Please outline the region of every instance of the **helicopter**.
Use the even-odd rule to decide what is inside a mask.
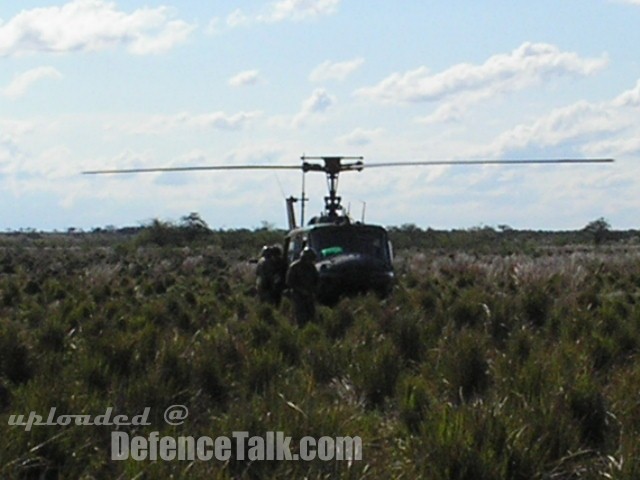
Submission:
[[[317,253],[315,263],[319,278],[317,300],[326,305],[334,305],[342,296],[351,296],[362,293],[372,292],[383,298],[389,295],[395,283],[393,264],[393,248],[386,229],[381,226],[353,220],[343,207],[341,198],[338,194],[338,180],[341,172],[360,172],[366,168],[426,166],[556,164],[609,163],[615,161],[610,158],[569,158],[547,159],[513,159],[495,160],[489,159],[410,161],[375,163],[364,163],[363,156],[310,156],[302,155],[300,165],[221,165],[97,170],[83,171],[85,175],[230,170],[300,170],[302,174],[301,197],[291,196],[285,199],[289,229],[283,240],[282,251],[287,266],[298,259],[306,247]],[[324,197],[324,210],[320,215],[312,217],[305,226],[305,175],[310,172],[320,172],[326,175],[328,195]],[[300,223],[296,221],[294,205],[300,201]]]

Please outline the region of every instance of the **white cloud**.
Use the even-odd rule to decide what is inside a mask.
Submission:
[[[336,98],[324,89],[315,89],[311,96],[304,101],[300,112],[294,117],[293,124],[295,126],[302,126],[310,118],[323,113],[336,103]]]
[[[579,138],[611,130],[612,126],[605,110],[600,107],[582,101],[569,106],[553,110],[550,114],[528,125],[519,125],[499,136],[493,145],[499,151],[520,151],[527,148],[545,146],[557,146]]]
[[[525,43],[510,53],[494,55],[479,65],[465,63],[456,65],[442,72],[433,74],[424,66],[404,73],[394,73],[376,85],[359,89],[357,95],[382,102],[397,103],[435,102],[450,99],[465,99],[473,102],[495,95],[523,89],[549,78],[564,75],[590,75],[603,68],[607,63],[607,57],[593,58],[581,58],[576,53],[560,51],[556,46],[539,43]]]
[[[617,107],[636,107],[640,106],[640,79],[634,88],[626,91],[616,97],[612,102],[612,106]]]
[[[292,163],[283,152],[283,145],[276,142],[263,144],[259,143],[240,146],[235,148],[224,155],[224,164],[256,164],[254,165],[267,164],[274,165],[282,162],[283,158],[286,165]]]
[[[338,138],[338,142],[351,146],[356,146],[360,147],[371,144],[375,139],[381,135],[385,131],[382,129],[368,129],[358,128],[345,135]]]
[[[335,103],[335,97],[329,94],[326,90],[322,89],[316,89],[309,98],[304,101],[302,111],[304,113],[313,114],[322,112],[326,111],[329,107]]]
[[[16,98],[24,95],[31,86],[42,79],[53,79],[58,80],[62,78],[62,74],[53,67],[46,66],[32,69],[15,76],[14,78],[8,86],[2,89],[2,94],[7,97]]]
[[[193,114],[185,112],[172,115],[157,115],[141,119],[134,122],[120,124],[116,126],[107,126],[108,129],[124,130],[126,132],[132,134],[160,134],[180,129],[203,128],[203,129],[210,128],[221,130],[240,130],[246,127],[262,114],[258,111],[251,111],[249,112],[240,112],[233,114],[228,114],[224,112],[214,112],[202,114]]]
[[[603,140],[604,141],[594,142],[585,146],[584,151],[586,155],[601,156],[607,156],[618,157],[634,155],[636,156],[640,154],[640,137],[635,136],[633,137],[627,137]]]
[[[241,9],[237,9],[227,16],[226,22],[227,26],[232,27],[237,27],[247,25],[251,23],[251,19],[245,15]]]
[[[429,125],[455,121],[460,121],[468,112],[468,107],[473,104],[477,103],[491,96],[489,91],[462,94],[453,99],[438,106],[434,112],[424,117],[417,118],[417,122]]]
[[[186,40],[195,27],[183,21],[171,19],[171,12],[167,7],[141,8],[129,13],[118,10],[115,3],[102,0],[73,0],[63,5],[38,8],[23,11],[5,23],[0,24],[0,56],[8,56],[35,53],[58,53],[80,51],[95,51],[124,45],[132,54],[145,54],[163,52]]]
[[[638,126],[640,119],[637,108],[640,103],[640,80],[635,87],[622,93],[609,101],[597,103],[580,101],[568,106],[556,109],[530,124],[521,124],[497,137],[487,149],[488,154],[500,155],[515,152],[551,147],[558,151],[579,150],[575,153],[591,155],[617,156],[623,154],[638,153],[640,145],[635,139],[640,136],[640,130]]]
[[[229,79],[229,85],[233,87],[237,87],[254,85],[258,83],[260,79],[259,72],[256,70],[247,70],[239,73]]]
[[[365,59],[357,58],[352,60],[340,62],[334,62],[326,61],[316,67],[310,74],[310,80],[316,82],[321,82],[329,80],[337,80],[341,81],[347,78],[351,74],[363,65]]]
[[[6,174],[16,171],[22,163],[25,156],[25,150],[23,146],[23,137],[39,129],[35,122],[0,119],[0,173]]]
[[[258,24],[267,24],[288,21],[298,22],[332,14],[336,12],[341,0],[280,0],[270,4],[263,13],[247,14],[241,9],[236,9],[228,15],[224,21],[216,17],[210,20],[206,31],[211,34],[215,34],[221,32],[223,23],[229,28],[233,28]]]
[[[14,146],[10,138],[2,136],[4,137],[0,137],[0,172],[4,173],[7,166],[13,156]]]
[[[0,138],[5,137],[17,138],[33,132],[40,127],[34,122],[30,121],[24,121],[9,119],[0,119]]]
[[[130,44],[129,49],[131,53],[139,55],[156,54],[168,51],[176,45],[185,41],[193,31],[196,28],[180,20],[173,20],[165,23],[160,30],[154,35],[139,35],[137,39]]]
[[[315,17],[329,15],[335,13],[341,0],[282,0],[273,3],[269,11],[265,14],[258,17],[258,21],[271,22],[277,22],[285,20],[290,20],[297,21]]]
[[[321,119],[323,114],[333,106],[337,102],[336,97],[331,94],[322,88],[318,88],[313,91],[311,95],[303,101],[300,110],[296,113],[292,115],[283,115],[271,117],[266,124],[274,127],[287,129],[292,127],[297,128],[304,126],[313,119]]]
[[[18,177],[22,176],[24,181],[32,181],[37,178],[58,178],[71,175],[77,175],[78,169],[73,165],[69,161],[70,150],[63,146],[56,146],[35,154],[24,148],[18,140],[0,139],[0,172],[15,180]]]

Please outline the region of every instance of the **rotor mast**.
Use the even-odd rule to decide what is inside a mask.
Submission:
[[[303,174],[310,171],[320,171],[325,173],[327,181],[328,195],[324,197],[325,205],[325,215],[332,220],[340,217],[339,213],[343,208],[341,204],[341,197],[337,194],[339,174],[343,171],[361,171],[364,166],[362,156],[332,156],[318,157],[302,156],[303,166]],[[306,160],[322,160],[324,164],[316,163],[310,163]],[[343,163],[342,160],[356,160],[355,162]]]

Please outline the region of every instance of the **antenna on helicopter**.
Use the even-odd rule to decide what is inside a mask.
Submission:
[[[306,172],[303,168],[302,172],[301,189],[301,208],[300,206],[301,214],[301,224],[303,227],[304,223],[305,203],[307,199],[306,200],[305,191],[305,176]]]

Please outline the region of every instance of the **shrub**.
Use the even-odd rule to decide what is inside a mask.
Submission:
[[[475,289],[464,290],[454,302],[450,309],[450,316],[455,326],[459,328],[466,327],[472,327],[482,323],[487,319],[486,308],[486,301],[483,294],[479,291]]]
[[[22,383],[26,382],[32,377],[34,368],[31,355],[27,347],[21,337],[20,332],[17,328],[10,325],[0,324],[0,378],[4,377],[15,383]]]
[[[411,433],[419,433],[430,406],[431,401],[428,389],[428,384],[425,379],[419,376],[410,376],[403,380],[399,389],[400,418]]]
[[[356,371],[353,375],[354,382],[357,386],[362,391],[367,402],[370,407],[382,407],[386,399],[394,394],[396,383],[399,377],[402,366],[395,346],[389,340],[383,340],[373,346],[373,350],[361,350],[356,358]]]
[[[444,377],[448,383],[452,400],[465,402],[483,394],[490,384],[489,365],[487,358],[487,344],[482,336],[474,332],[462,331],[459,335],[441,346]]]
[[[573,418],[578,422],[580,429],[582,441],[591,448],[599,448],[603,446],[606,438],[607,430],[607,409],[605,399],[601,391],[591,378],[583,374],[577,380],[568,390],[567,395],[567,400]]]
[[[424,354],[426,341],[423,335],[423,329],[420,323],[420,318],[413,315],[406,314],[396,317],[391,334],[393,342],[400,357],[409,362],[420,362]]]
[[[524,319],[532,325],[538,327],[543,326],[548,318],[551,308],[552,300],[549,294],[546,290],[544,286],[533,285],[524,290],[521,295],[521,306],[524,317]]]

